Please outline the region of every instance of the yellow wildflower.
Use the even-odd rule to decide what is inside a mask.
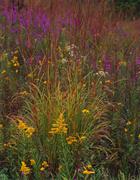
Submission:
[[[82,173],[86,175],[95,174],[95,171],[93,170],[89,170],[85,169]]]
[[[40,169],[40,171],[44,171],[49,165],[48,165],[47,161],[43,161],[42,165]]]
[[[91,169],[92,167],[91,163],[90,165],[89,163],[86,167],[86,168]]]
[[[67,126],[66,122],[65,124],[65,120],[63,114],[64,113],[60,113],[59,117],[56,121],[56,123],[52,124],[53,127],[51,129],[49,133],[54,135],[55,134],[62,134],[62,133],[66,134],[68,129]]]
[[[11,143],[9,142],[5,143],[2,145],[6,148],[11,147]]]
[[[15,67],[19,67],[21,65],[17,62],[16,62],[12,65]]]
[[[36,164],[35,160],[33,158],[32,160],[31,158],[30,163],[32,166]]]
[[[0,128],[3,128],[3,124],[0,124]]]
[[[72,136],[70,136],[66,138],[68,144],[72,144],[77,142],[77,141],[76,137]]]
[[[27,127],[29,126],[21,120],[18,120],[18,127],[20,130],[24,130],[26,135],[28,136],[26,137],[31,137],[34,132],[35,132],[35,128],[31,127]]]
[[[83,108],[82,113],[87,114],[89,114],[89,110],[88,109],[84,109]]]
[[[140,133],[138,136],[139,140],[140,138]]]
[[[125,124],[127,125],[131,125],[132,123],[133,122],[129,121]]]
[[[42,165],[45,169],[46,168],[49,166],[47,162],[48,161],[43,161]]]
[[[44,171],[45,169],[46,168],[42,167],[41,166],[40,171]]]
[[[22,160],[21,165],[20,171],[25,175],[26,175],[30,174],[31,170],[29,167],[27,167],[26,163],[23,161]]]
[[[34,132],[35,132],[35,128],[31,127],[27,127],[27,130],[26,128],[25,132],[27,136],[27,137],[31,137]]]
[[[25,124],[22,120],[18,120],[18,128],[20,129],[24,129],[22,130],[27,129],[27,127],[26,122]]]

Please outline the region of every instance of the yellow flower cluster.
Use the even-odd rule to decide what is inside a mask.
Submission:
[[[7,67],[13,67],[14,68],[16,73],[20,72],[19,71],[20,64],[19,63],[18,55],[18,51],[17,49],[14,53],[13,51],[13,56],[11,60],[6,61],[7,63]],[[1,71],[2,76],[3,75],[6,75],[7,71],[8,73],[7,69],[8,68],[4,69]],[[7,56],[6,60],[8,57],[8,55],[5,56]]]
[[[68,144],[70,144],[70,145],[77,142],[77,140],[75,136],[70,136],[66,138]]]
[[[20,170],[22,173],[22,174],[26,175],[30,174],[31,170],[29,167],[28,168],[26,164],[23,160],[21,163],[21,167]]]
[[[83,109],[82,112],[84,114],[89,114],[91,112],[87,109]]]
[[[11,148],[15,146],[16,144],[16,142],[12,140],[9,140],[9,142],[3,144],[3,147],[6,148]]]
[[[53,135],[58,134],[66,134],[68,129],[67,127],[67,123],[66,125],[63,113],[60,113],[60,114],[57,120],[55,121],[57,122],[51,125],[53,126],[49,132],[49,133]]]
[[[34,159],[30,159],[30,162],[31,166],[35,165],[36,163]]]
[[[126,124],[126,128],[125,126],[124,131],[126,134],[129,130],[129,128],[132,124],[132,121],[128,120]],[[131,134],[130,136],[132,136]]]
[[[95,172],[96,171],[92,170],[92,166],[93,165],[89,164],[85,167],[84,168],[84,169],[82,173],[85,175],[95,174]]]
[[[9,63],[8,65],[12,65],[15,69],[15,72],[18,73],[20,64],[19,63],[18,55],[18,51],[17,49],[14,53],[13,57]]]
[[[81,135],[83,136],[76,135],[78,136],[70,136],[66,138],[67,143],[70,145],[74,143],[82,143],[84,139],[85,141],[86,137],[86,136]]]
[[[132,124],[133,123],[129,120],[126,124],[128,126]]]
[[[14,68],[15,67],[19,67],[20,65],[18,61],[18,57],[15,55],[14,55],[11,61]]]
[[[43,161],[42,165],[40,169],[40,171],[44,171],[49,165],[48,165],[47,161]]]
[[[26,123],[21,120],[18,120],[18,129],[23,130],[24,130],[24,131],[27,136],[27,137],[31,137],[34,132],[35,132],[35,128],[31,127],[29,127]]]
[[[8,148],[11,147],[11,143],[9,142],[3,144],[4,148]]]
[[[21,163],[20,171],[23,175],[27,175],[30,174],[31,170],[31,168],[27,166],[27,165],[23,160]],[[47,161],[43,161],[41,165],[40,171],[43,171],[49,166]],[[37,163],[36,162],[34,159],[30,159],[30,165],[33,166]]]

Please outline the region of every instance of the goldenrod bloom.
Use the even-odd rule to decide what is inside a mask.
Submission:
[[[27,136],[27,137],[31,137],[34,132],[35,132],[35,128],[31,127],[30,127],[25,123],[21,120],[18,120],[18,127],[20,130],[24,130],[24,131]]]
[[[91,170],[89,170],[85,169],[82,173],[86,175],[95,174],[95,171]]]
[[[33,158],[32,160],[31,158],[30,163],[32,166],[36,164],[35,160]]]
[[[92,167],[91,163],[90,165],[89,163],[86,167],[86,168],[91,169]]]
[[[32,127],[28,127],[25,131],[25,132],[27,136],[27,137],[31,137],[34,132],[35,132],[35,128]]]
[[[46,168],[42,167],[41,166],[40,171],[44,171],[45,169]]]
[[[15,67],[19,67],[21,65],[17,62],[16,62],[12,65]]]
[[[77,142],[77,140],[75,136],[70,136],[66,138],[68,144],[72,144]]]
[[[132,123],[133,122],[129,121],[125,124],[127,125],[131,125]]]
[[[2,145],[6,148],[10,148],[11,147],[11,143],[9,142],[5,143]]]
[[[20,129],[24,129],[22,130],[27,129],[27,127],[26,122],[25,124],[22,120],[18,120],[18,128]]]
[[[48,161],[43,161],[42,165],[45,169],[46,168],[49,166],[47,162]]]
[[[53,127],[51,129],[49,133],[54,135],[55,134],[62,134],[62,133],[66,134],[68,129],[67,126],[66,122],[65,124],[65,120],[62,112],[59,116],[59,117],[56,121],[56,123],[52,124]]]
[[[26,175],[30,174],[31,170],[29,167],[27,167],[26,163],[23,161],[22,160],[21,165],[20,171],[25,175]]]
[[[88,109],[84,109],[83,108],[82,113],[87,114],[89,114],[89,110]]]
[[[47,161],[43,161],[42,165],[40,169],[40,171],[43,171],[49,166]]]

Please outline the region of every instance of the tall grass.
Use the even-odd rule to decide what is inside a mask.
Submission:
[[[88,1],[67,1],[59,0],[46,2],[41,0],[36,2],[30,1],[25,1],[25,5],[20,9],[16,6],[11,7],[7,1],[1,4],[0,17],[0,38],[1,42],[0,57],[0,177],[4,179],[8,178],[11,179],[130,179],[134,177],[139,177],[139,169],[140,165],[139,154],[140,136],[139,125],[139,70],[140,66],[138,33],[134,27],[128,22],[121,19],[120,15],[116,15],[113,5],[111,6],[105,1],[100,2],[87,0]]]

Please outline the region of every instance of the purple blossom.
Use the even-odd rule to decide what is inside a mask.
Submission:
[[[140,65],[140,57],[137,57],[136,60],[136,65]]]
[[[110,58],[106,55],[104,58],[104,69],[106,72],[110,72],[111,70],[111,65]]]
[[[41,26],[44,33],[46,33],[48,29],[50,26],[50,21],[45,14],[44,16],[43,14],[41,21]]]

